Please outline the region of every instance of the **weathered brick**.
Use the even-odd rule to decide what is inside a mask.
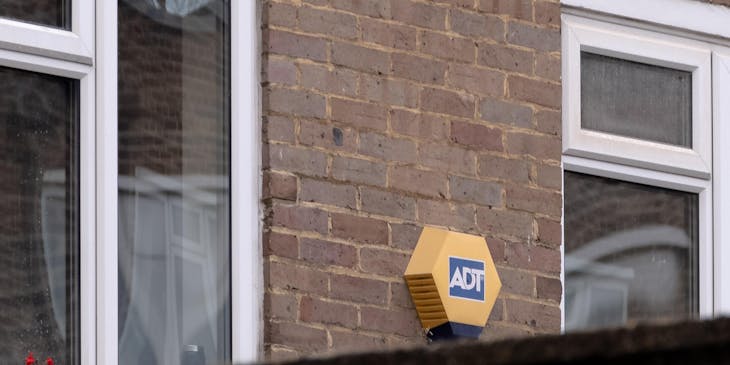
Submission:
[[[512,267],[539,271],[550,274],[559,274],[561,269],[561,254],[559,250],[546,248],[539,246],[529,245],[522,243],[510,243],[506,244],[505,257],[506,264]]]
[[[419,162],[423,165],[431,168],[448,172],[454,172],[466,175],[475,175],[476,165],[476,154],[462,147],[458,147],[438,144],[421,144],[419,148]]]
[[[502,298],[498,298],[495,302],[491,312],[488,318],[488,323],[503,320],[504,310],[504,301]]]
[[[433,0],[434,2],[444,4],[465,8],[474,8],[474,0]]]
[[[474,179],[466,178],[458,176],[449,176],[449,191],[453,200],[482,205],[495,206],[501,206],[503,202],[502,196],[503,186],[498,183],[481,181]]]
[[[357,192],[355,187],[351,185],[341,184],[336,184],[326,181],[303,178],[301,182],[300,200],[304,201],[336,206],[351,209],[356,209],[356,196]]]
[[[413,250],[415,247],[422,231],[422,227],[412,224],[402,224],[390,223],[391,231],[391,246],[396,248],[408,250]]]
[[[264,105],[270,110],[276,112],[293,115],[306,117],[323,118],[326,116],[326,102],[325,97],[308,91],[285,89],[274,87],[264,89]]]
[[[492,128],[477,124],[457,121],[452,121],[451,126],[450,140],[456,143],[482,150],[495,151],[503,151],[502,136],[502,130],[497,128]]]
[[[478,157],[478,172],[480,177],[493,178],[525,183],[529,181],[530,166],[526,161],[519,159],[506,159],[501,157],[489,155],[482,155]]]
[[[343,123],[347,123],[359,128],[366,128],[378,130],[385,130],[387,126],[387,110],[383,107],[370,103],[360,102],[336,98],[331,98],[330,103],[331,107],[332,119]]]
[[[440,226],[445,226],[457,228],[461,230],[471,231],[475,230],[475,215],[473,206],[450,203],[442,200],[435,201],[419,199],[417,203],[418,209],[418,217],[419,221],[428,224]]]
[[[511,322],[532,327],[540,330],[553,331],[559,331],[561,316],[559,307],[510,299],[506,299],[506,304],[508,319]]]
[[[558,217],[561,215],[561,209],[562,201],[560,193],[514,185],[506,187],[506,203],[507,207],[514,209],[537,213],[541,213]]]
[[[390,115],[390,121],[392,130],[396,133],[417,138],[436,141],[442,141],[448,137],[450,129],[450,122],[446,119],[431,115],[423,114],[402,110],[391,110]]]
[[[505,14],[515,18],[528,20],[532,20],[532,0],[479,0],[478,10],[486,12],[500,14]]]
[[[299,315],[299,319],[304,322],[313,323],[331,324],[349,328],[355,328],[358,321],[358,312],[356,306],[326,301],[305,296],[300,300]]]
[[[561,106],[561,98],[562,93],[560,85],[543,81],[535,80],[513,75],[508,77],[508,84],[509,94],[513,99],[530,102],[552,108],[559,109]]]
[[[521,327],[516,327],[512,324],[504,322],[490,322],[486,325],[479,338],[480,341],[486,341],[491,342],[509,339],[516,339],[528,337],[534,335],[532,331]]]
[[[391,333],[403,336],[416,336],[420,334],[421,326],[416,315],[415,311],[409,310],[392,310],[368,307],[363,307],[361,310],[362,328],[387,333]]]
[[[305,261],[325,265],[331,265],[352,268],[357,264],[357,249],[353,246],[315,239],[301,237],[300,240],[300,257]]]
[[[392,19],[410,25],[439,30],[445,29],[446,17],[447,12],[445,8],[439,7],[424,3],[418,3],[408,0],[391,0],[391,11]]]
[[[299,254],[299,245],[297,236],[274,232],[266,232],[263,237],[264,245],[264,256],[271,256],[271,255],[296,259]]]
[[[265,293],[264,298],[264,315],[272,319],[295,320],[297,315],[298,304],[295,296],[291,294],[285,294]]]
[[[285,55],[293,57],[304,58],[316,61],[327,61],[327,41],[319,37],[308,36],[276,30],[266,30],[263,35],[264,42],[267,52]]]
[[[357,25],[357,21],[355,17],[349,14],[316,8],[303,6],[298,8],[299,28],[308,33],[319,33],[331,36],[348,39],[353,39],[357,38],[358,32]]]
[[[287,142],[293,144],[295,140],[295,123],[291,118],[279,116],[266,116],[263,121],[263,132],[264,138],[270,141],[276,141]]]
[[[391,79],[363,74],[360,80],[359,94],[361,98],[372,101],[384,103],[392,105],[402,106],[414,108],[418,102],[418,87],[411,83],[403,80]]]
[[[382,336],[372,336],[363,334],[363,333],[351,331],[329,331],[332,338],[332,348],[338,352],[358,352],[378,350],[384,348],[386,344],[386,338]]]
[[[281,343],[293,348],[305,351],[312,352],[323,351],[327,349],[328,344],[326,331],[321,329],[304,326],[299,324],[283,322],[282,323],[274,322],[269,323],[265,332],[265,341],[269,343]]]
[[[415,219],[415,199],[391,192],[382,190],[365,187],[360,187],[362,206],[362,210],[368,212],[387,216],[391,216],[406,219]]]
[[[269,164],[272,169],[284,170],[311,176],[326,176],[327,159],[325,154],[321,152],[308,149],[298,148],[285,145],[268,145],[268,156]]]
[[[299,144],[306,146],[311,146],[329,149],[330,150],[339,150],[351,152],[355,152],[357,148],[357,132],[350,128],[343,128],[335,126],[329,123],[321,123],[313,121],[300,120]]]
[[[336,156],[333,160],[332,167],[332,177],[337,180],[353,182],[353,183],[380,186],[384,186],[386,181],[386,166],[383,164],[360,159]]]
[[[480,111],[481,119],[486,121],[511,125],[524,128],[528,128],[532,127],[532,108],[522,105],[505,101],[487,98],[482,100],[480,104]]]
[[[301,87],[313,89],[328,93],[353,97],[357,95],[357,84],[358,80],[357,73],[353,71],[339,67],[334,67],[329,70],[326,66],[310,64],[300,64],[301,76]]]
[[[479,43],[477,60],[479,65],[527,74],[532,74],[535,56],[534,51],[530,51],[502,45],[482,43]]]
[[[465,38],[455,37],[433,32],[424,31],[420,33],[420,50],[424,53],[443,59],[464,62],[473,63],[475,59],[476,49],[475,41]]]
[[[389,168],[389,187],[432,197],[446,197],[446,175],[443,173],[413,168],[408,166],[396,165]]]
[[[529,213],[478,207],[476,214],[477,224],[480,229],[491,234],[506,235],[513,236],[517,238],[524,239],[531,237],[533,233],[532,222],[532,217]]]
[[[516,154],[531,155],[537,159],[544,160],[550,160],[559,161],[562,149],[562,144],[559,139],[543,135],[539,135],[516,132],[507,133],[506,144],[506,149],[509,154]]]
[[[391,288],[391,301],[389,305],[404,308],[414,308],[414,305],[410,295],[410,292],[407,285],[402,282],[393,282],[390,284]]]
[[[478,13],[456,9],[450,10],[450,20],[451,30],[465,36],[475,38],[488,38],[500,42],[504,41],[505,37],[505,22],[497,16]]]
[[[449,65],[447,81],[447,85],[472,93],[495,96],[500,96],[504,95],[505,75],[500,72],[457,63],[453,63]]]
[[[286,263],[271,262],[267,266],[265,270],[268,288],[278,288],[321,295],[326,295],[328,288],[328,274],[312,268],[293,265]]]
[[[275,198],[287,200],[297,200],[297,180],[296,176],[273,172],[268,171],[263,174],[262,199]]]
[[[392,74],[397,77],[401,77],[426,83],[443,84],[446,67],[444,62],[406,54],[393,54]]]
[[[556,82],[560,82],[561,78],[561,61],[560,57],[547,54],[537,54],[535,66],[535,74],[540,77]]]
[[[390,64],[390,57],[388,53],[347,43],[335,42],[332,45],[332,64],[339,65],[366,72],[381,74],[388,73]]]
[[[526,297],[534,297],[535,279],[534,275],[525,272],[503,267],[498,267],[498,274],[502,283],[502,287],[501,292],[509,294],[525,296]]]
[[[539,218],[535,221],[537,221],[538,229],[538,242],[553,248],[559,248],[561,244],[562,240],[562,227],[560,222],[551,220],[544,218]]]
[[[560,303],[562,295],[562,284],[560,279],[537,276],[536,281],[536,289],[538,298],[552,301],[556,303]]]
[[[509,43],[533,49],[550,52],[560,51],[560,34],[559,30],[537,26],[530,23],[525,23],[513,21],[508,24],[507,40]]]
[[[336,237],[355,241],[358,243],[382,245],[387,245],[388,241],[388,227],[386,222],[381,220],[371,218],[354,216],[348,214],[332,213],[332,235]]]
[[[539,164],[537,166],[537,177],[536,181],[538,185],[542,187],[555,189],[560,190],[562,186],[562,168],[559,166]]]
[[[272,225],[282,227],[299,230],[314,231],[324,234],[328,232],[328,217],[327,212],[314,208],[305,207],[290,205],[283,205],[277,203],[273,205],[272,214]]]
[[[262,22],[265,24],[286,27],[291,28],[295,28],[297,24],[297,8],[289,4],[268,1],[262,10]]]
[[[411,163],[416,161],[417,155],[416,144],[410,140],[392,137],[370,132],[360,133],[360,143],[358,151],[361,154],[381,159],[387,161],[399,161]]]
[[[554,1],[550,1],[536,0],[534,4],[535,10],[535,23],[553,26],[560,26],[560,4]]]
[[[488,246],[493,260],[495,264],[506,263],[505,256],[506,244],[503,240],[493,237],[485,237]]]
[[[456,116],[470,118],[474,116],[475,101],[473,95],[462,94],[440,89],[428,88],[424,88],[421,93],[421,107],[423,110]]]
[[[387,299],[389,287],[387,282],[379,280],[336,274],[332,274],[330,279],[331,285],[331,297],[337,299],[359,303],[367,304],[384,305],[387,303]]]
[[[402,277],[411,256],[400,252],[381,249],[371,248],[362,248],[360,251],[360,267],[364,272],[387,276],[393,276]]]
[[[361,18],[360,21],[362,32],[363,41],[377,44],[388,47],[405,50],[415,50],[417,46],[416,39],[417,32],[415,28],[407,26],[388,23],[373,19]]]
[[[549,134],[554,135],[560,135],[562,126],[561,125],[561,113],[557,111],[547,110],[540,110],[535,114],[535,118],[538,131]]]
[[[380,18],[390,18],[391,11],[390,10],[390,0],[332,0],[332,6],[337,9],[347,10],[347,11],[362,15]]]
[[[277,83],[287,85],[296,85],[297,81],[297,68],[293,61],[286,59],[281,59],[269,57],[265,63],[264,81],[272,83]]]

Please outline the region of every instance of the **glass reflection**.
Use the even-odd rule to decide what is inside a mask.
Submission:
[[[32,23],[60,28],[67,30],[71,30],[71,0],[0,0],[0,17],[4,17],[16,20]]]
[[[565,329],[572,330],[631,324],[647,320],[677,320],[695,317],[698,312],[698,195],[571,172],[565,172]]]
[[[160,2],[151,0],[119,0],[119,358],[120,364],[179,364],[194,360],[196,364],[221,364],[230,360],[230,264],[229,74],[228,1],[181,0]]]

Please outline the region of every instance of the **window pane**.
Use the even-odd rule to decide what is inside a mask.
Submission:
[[[566,330],[631,324],[644,320],[683,319],[694,317],[698,312],[698,195],[571,172],[565,172],[565,254]]]
[[[205,358],[204,364],[222,364],[230,361],[230,188],[229,45],[228,0],[168,0],[159,6],[147,1],[120,0],[119,5],[119,356],[120,364],[186,364],[186,358]]]
[[[78,115],[78,81],[4,67],[0,67],[0,147],[2,158],[0,165],[0,269],[0,363],[7,364],[20,363],[30,351],[52,357],[59,363],[78,364],[79,334],[79,226]]]
[[[4,17],[36,24],[51,26],[68,30],[71,30],[71,0],[0,0],[0,17]]]
[[[692,147],[692,76],[690,72],[623,60],[585,52],[581,52],[581,122],[582,128],[679,146]]]

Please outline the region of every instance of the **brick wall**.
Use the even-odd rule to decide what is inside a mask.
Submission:
[[[560,66],[559,1],[555,0],[270,0],[263,2],[263,70],[265,246],[265,349],[268,358],[276,359],[323,353],[387,348],[425,342],[402,276],[422,226],[429,225],[486,236],[504,286],[482,338],[490,339],[560,331],[560,217],[561,213]]]

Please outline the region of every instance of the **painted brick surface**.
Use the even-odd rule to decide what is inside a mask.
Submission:
[[[263,2],[263,141],[265,224],[264,246],[265,308],[265,348],[268,360],[337,352],[372,350],[426,342],[402,277],[422,226],[429,225],[485,236],[505,284],[483,336],[484,340],[560,331],[560,240],[561,230],[559,2],[554,0],[268,0]]]

